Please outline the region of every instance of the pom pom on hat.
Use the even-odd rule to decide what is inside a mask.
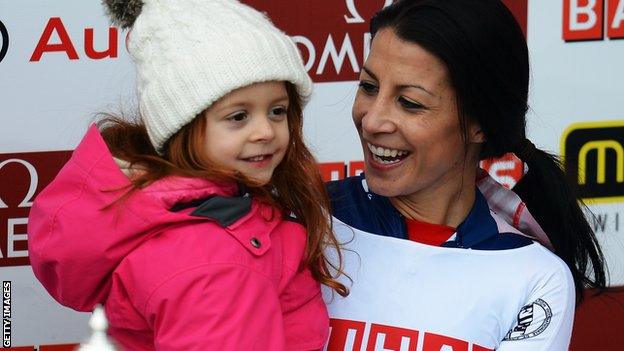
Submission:
[[[105,6],[107,14],[110,18],[112,23],[123,28],[128,28],[132,26],[139,15],[143,6],[143,0],[103,0],[102,2]]]

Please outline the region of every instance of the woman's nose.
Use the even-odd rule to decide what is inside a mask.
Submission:
[[[391,114],[392,110],[391,102],[387,99],[379,96],[377,96],[375,100],[371,102],[366,109],[362,111],[361,123],[363,131],[369,134],[388,133],[392,133],[397,129]]]

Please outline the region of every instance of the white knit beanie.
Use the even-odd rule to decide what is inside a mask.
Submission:
[[[141,115],[153,145],[158,152],[162,154],[164,144],[178,131],[216,101],[233,90],[255,83],[269,81],[287,81],[293,83],[305,104],[311,94],[313,85],[305,69],[297,47],[289,37],[274,26],[265,15],[235,0],[103,0],[108,12],[114,23],[125,28],[132,27],[127,44],[129,52],[137,68],[137,88]]]

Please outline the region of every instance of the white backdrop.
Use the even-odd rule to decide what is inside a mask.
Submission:
[[[7,30],[1,41],[8,49],[0,64],[0,199],[8,206],[0,207],[0,280],[12,282],[11,342],[13,346],[48,345],[77,343],[85,336],[87,315],[74,312],[55,303],[34,278],[27,259],[25,226],[29,205],[23,203],[30,188],[40,191],[51,179],[80,139],[97,111],[116,112],[122,107],[131,110],[134,106],[133,82],[134,72],[125,49],[125,32],[119,31],[116,36],[116,56],[93,60],[87,53],[91,47],[100,52],[109,50],[109,26],[99,1],[69,0],[55,1],[33,0],[16,1],[0,0],[0,21]],[[571,28],[564,24],[564,9],[571,9],[578,27],[592,22],[591,10],[602,4],[605,11],[624,13],[624,0],[529,0],[527,14],[515,14],[528,17],[527,33],[532,62],[532,73],[529,122],[529,135],[538,147],[561,153],[565,131],[576,123],[609,121],[608,125],[623,126],[624,41],[607,38],[613,21],[603,21],[603,40],[565,42],[563,34]],[[385,4],[386,0],[338,0],[314,2],[260,1],[248,0],[251,4],[267,11],[272,18],[299,42],[316,83],[314,96],[305,111],[305,134],[320,162],[343,164],[361,160],[362,154],[349,116],[356,87],[355,79],[366,53],[366,23],[360,23],[357,15],[365,18]],[[624,201],[621,196],[607,196],[589,207],[600,219],[597,232],[606,252],[613,285],[624,285]],[[612,38],[624,26],[616,13]],[[47,45],[47,50],[37,61],[33,54]],[[507,0],[522,8],[527,0]],[[606,167],[621,169],[624,165],[611,162]],[[87,40],[89,28],[93,28],[93,44]],[[504,180],[506,170],[493,174]],[[60,44],[64,51],[52,51],[55,44]],[[624,135],[614,136],[624,146]],[[72,47],[76,50],[77,59],[71,59]],[[53,32],[48,39],[45,33],[46,27]],[[597,25],[602,13],[594,14]],[[624,319],[624,310],[614,318]],[[32,165],[30,174],[24,164]]]

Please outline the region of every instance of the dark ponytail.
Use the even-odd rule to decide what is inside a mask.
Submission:
[[[570,268],[575,284],[578,302],[582,302],[584,295],[584,287],[594,288],[601,293],[605,288],[606,284],[605,261],[594,233],[584,214],[583,209],[590,213],[580,201],[576,192],[569,179],[565,176],[561,162],[557,157],[546,152],[533,147],[530,154],[523,154],[522,148],[515,153],[527,164],[529,170],[513,189],[520,197],[548,236],[557,254]]]
[[[500,0],[399,0],[378,13],[371,19],[371,32],[373,36],[381,29],[390,28],[403,40],[417,44],[445,62],[457,99],[460,124],[465,135],[468,121],[477,119],[486,138],[481,154],[482,159],[499,157],[507,153],[514,152],[528,165],[529,171],[513,189],[527,205],[530,211],[547,234],[555,248],[555,253],[564,260],[572,272],[579,302],[583,299],[583,288],[588,287],[604,290],[606,283],[604,258],[594,234],[584,214],[577,195],[565,176],[559,160],[554,156],[537,149],[526,138],[526,113],[528,109],[529,67],[528,49],[523,32],[513,15]]]

